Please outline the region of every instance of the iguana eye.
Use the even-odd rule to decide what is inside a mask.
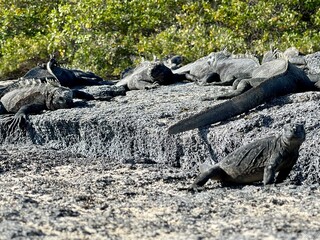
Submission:
[[[65,99],[63,97],[59,97],[58,100],[60,102],[65,102]]]

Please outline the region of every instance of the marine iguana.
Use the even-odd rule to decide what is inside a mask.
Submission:
[[[282,52],[277,49],[273,49],[265,53],[265,54],[262,60],[262,64],[266,62],[274,60],[280,58],[284,58],[289,60],[289,62],[302,69],[303,69],[311,81],[316,82],[320,80],[320,52],[316,52],[311,54],[303,55],[305,54],[300,53],[298,49],[294,47],[291,47],[286,50]]]
[[[264,63],[260,66],[252,71],[252,78],[238,79],[233,83],[233,91],[213,97],[214,98],[206,98],[202,100],[214,100],[231,98],[241,94],[246,91],[253,87],[257,87],[262,82],[269,78],[274,78],[284,73],[288,68],[287,63],[288,65],[288,61],[287,61],[276,59],[277,60],[269,61]]]
[[[190,74],[194,76],[198,79],[202,79],[206,76],[211,75],[211,79],[207,80],[210,82],[210,80],[215,81],[220,81],[220,78],[218,74],[214,72],[211,65],[208,62],[210,58],[220,52],[213,52],[208,55],[188,64],[185,65],[175,70],[173,70],[173,73],[176,73],[181,74],[186,73]]]
[[[302,54],[296,47],[291,47],[282,52],[279,49],[275,49],[271,48],[271,50],[265,53],[262,60],[261,64],[271,61],[281,58],[285,58],[286,59],[292,64],[306,71],[307,74],[309,69],[306,59],[306,55]]]
[[[292,47],[287,49],[284,53],[279,53],[275,54],[278,55],[276,59],[272,61],[268,61],[264,63],[259,67],[252,71],[252,78],[246,79],[239,79],[234,82],[233,87],[234,91],[227,93],[211,98],[204,98],[204,100],[214,100],[230,98],[238,95],[246,91],[251,88],[259,85],[263,81],[268,78],[281,74],[281,71],[286,70],[285,66],[279,68],[283,62],[278,60],[281,57],[286,59],[292,64],[299,68],[304,70],[307,75],[312,82],[316,82],[320,80],[320,54],[318,53],[311,54],[304,57],[296,48]]]
[[[9,131],[13,130],[16,126],[20,126],[22,129],[27,123],[29,114],[36,114],[44,110],[54,110],[62,108],[71,108],[73,105],[73,97],[89,100],[93,100],[93,96],[87,93],[77,90],[72,90],[66,87],[62,87],[59,82],[54,80],[40,79],[20,79],[20,80],[1,89],[0,94],[0,114],[15,113],[15,115],[6,122],[9,124]]]
[[[303,124],[286,124],[280,136],[273,136],[257,140],[239,148],[228,155],[218,163],[212,166],[202,166],[200,169],[201,173],[195,180],[190,189],[193,190],[204,185],[209,179],[219,180],[223,182],[240,183],[244,184],[263,181],[263,185],[275,183],[281,183],[286,179],[297,160],[299,155],[299,149],[305,138],[305,132]]]
[[[265,102],[280,96],[298,92],[311,91],[320,91],[320,82],[314,82],[309,79],[304,72],[284,59],[280,59],[276,61],[284,62],[280,65],[287,67],[281,74],[265,79],[257,86],[239,95],[190,117],[186,118],[171,126],[168,129],[169,134],[175,134],[181,132],[186,131],[222,121],[246,112],[256,107]]]
[[[168,85],[185,80],[194,81],[198,80],[190,74],[186,73],[178,74],[173,73],[170,69],[161,62],[150,62],[146,61],[141,64],[133,70],[133,72],[122,79],[116,83],[116,86],[125,86],[128,90],[132,90],[147,89],[154,88],[160,85]]]
[[[270,50],[264,53],[261,60],[261,64],[263,64],[267,62],[272,61],[276,59],[277,59],[278,49],[277,49],[272,46],[270,46]]]
[[[253,71],[260,66],[259,60],[252,55],[248,54],[241,54],[235,55],[231,54],[225,50],[220,52],[219,52],[210,56],[208,63],[211,67],[211,72],[203,77],[200,81],[202,83],[211,83],[211,85],[216,85],[223,86],[232,85],[233,82],[238,79],[250,78]],[[218,78],[215,77],[218,73],[220,81],[213,81]]]
[[[306,62],[304,56],[298,49],[294,47],[291,47],[287,49],[283,52],[284,57],[288,59],[290,63],[291,63],[302,69],[304,69],[306,66]]]
[[[231,85],[234,80],[237,79],[247,78],[251,76],[251,71],[260,65],[258,59],[252,55],[247,54],[243,54],[233,55],[225,49],[218,52],[213,52],[208,55],[178,69],[173,72],[184,73],[189,73],[195,76],[200,80],[196,83],[203,85]]]
[[[114,83],[110,81],[105,81],[100,77],[91,72],[84,72],[80,70],[72,69],[67,69],[60,67],[55,58],[51,57],[49,61],[45,64],[39,65],[37,67],[33,68],[26,73],[22,78],[25,79],[33,79],[40,78],[55,79],[59,81],[62,86],[68,87],[72,88],[81,86],[104,85],[113,85]]]
[[[175,70],[181,67],[182,67],[183,57],[180,55],[171,55],[170,57],[170,55],[166,57],[163,61],[163,62],[166,66],[172,70]]]

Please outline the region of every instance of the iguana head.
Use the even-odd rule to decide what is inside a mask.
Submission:
[[[288,145],[295,147],[299,147],[305,139],[306,134],[305,132],[304,125],[300,123],[290,123],[292,124],[287,124],[284,126],[283,133],[282,137],[284,142]]]
[[[69,108],[73,106],[73,95],[72,90],[62,87],[59,87],[52,89],[48,95],[46,101],[46,105],[48,109],[53,110],[59,109],[62,108]]]
[[[172,73],[170,69],[163,64],[163,63],[158,62],[151,65],[148,70],[150,75],[153,79],[155,82],[160,83],[164,82],[169,79],[166,79],[168,75]]]
[[[228,49],[223,49],[222,51],[218,52],[215,53],[210,56],[207,62],[209,62],[207,63],[215,68],[218,62],[227,58],[231,56],[232,55],[231,53],[226,50]]]

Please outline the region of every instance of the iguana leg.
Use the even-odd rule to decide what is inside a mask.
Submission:
[[[0,103],[0,114],[4,114],[8,112],[7,111],[1,102]]]
[[[187,73],[185,73],[184,76],[184,80],[187,80],[193,82],[198,82],[199,80],[197,77],[191,74]]]
[[[134,84],[134,88],[133,88],[130,86],[128,86],[130,90],[135,89],[141,89],[139,90],[148,89],[152,89],[157,87],[160,85],[156,82],[150,82],[142,80],[136,80]]]
[[[239,75],[234,81],[232,85],[233,89],[237,89],[239,84],[240,84],[244,81],[251,85],[251,82],[250,82],[252,78],[251,79],[251,75],[247,74],[239,74]]]
[[[210,83],[211,85],[220,86],[231,86],[235,80],[235,78],[230,78],[230,79],[223,81],[218,82],[214,82]]]
[[[187,80],[191,82],[197,82],[200,80],[197,77],[189,73],[181,73],[179,74],[173,74],[172,77],[172,83],[181,82]]]
[[[208,170],[202,173],[196,178],[194,182],[191,186],[190,189],[197,189],[197,188],[202,186],[210,179],[218,180],[222,180],[226,178],[226,174],[219,166],[215,165]]]
[[[280,170],[276,178],[275,183],[280,183],[282,182],[287,178],[291,171],[297,159],[294,161],[293,162],[293,163],[287,166],[286,167],[286,168]]]
[[[221,82],[221,81],[220,77],[218,73],[213,72],[213,73],[208,74],[202,78],[198,81],[197,82],[198,84],[203,85],[211,85],[211,83],[216,82]]]
[[[242,80],[237,84],[237,88],[234,90],[230,92],[228,92],[224,94],[219,95],[211,97],[207,97],[200,99],[203,101],[209,101],[216,100],[229,99],[239,95],[243,93],[251,88],[253,88],[252,87],[249,82],[245,79],[243,80]]]
[[[238,86],[242,80],[243,79],[237,79],[233,82],[232,87],[234,90],[238,88]]]
[[[314,85],[317,90],[320,90],[320,73],[319,75],[319,79]]]
[[[266,166],[265,165],[264,172],[263,181],[264,185],[271,184],[275,182],[275,176],[276,170],[282,158],[278,155],[276,156],[272,155],[270,159]]]
[[[8,133],[13,133],[18,126],[21,129],[25,129],[28,121],[28,116],[26,114],[20,113],[16,113],[15,115],[8,120],[6,124],[8,125],[8,130],[7,128]]]
[[[160,86],[160,84],[156,82],[155,82],[150,85],[145,86],[144,89],[149,90],[147,89],[152,89],[156,88]]]
[[[72,90],[73,94],[74,99],[75,98],[87,100],[94,100],[94,96],[91,94],[78,90]]]
[[[223,99],[228,99],[239,95],[247,91],[252,87],[249,82],[245,79],[243,80],[241,80],[237,86],[238,87],[234,90],[230,92],[216,96],[215,98],[216,100]]]
[[[31,105],[26,105],[21,107],[15,115],[8,120],[6,124],[8,124],[9,125],[8,130],[9,133],[12,133],[18,127],[22,129],[25,129],[28,123],[28,115],[34,113],[32,114],[38,113],[45,109],[45,106],[42,104],[29,104]]]

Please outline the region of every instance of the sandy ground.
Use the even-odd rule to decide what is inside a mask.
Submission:
[[[28,150],[21,148],[1,149],[0,214],[0,239],[311,239],[320,239],[320,195],[319,184],[297,186],[290,182],[280,185],[263,186],[258,184],[246,186],[223,186],[212,181],[208,183],[203,191],[192,193],[185,190],[191,183],[195,175],[184,172],[180,169],[150,162],[127,164],[121,164],[104,159],[94,159],[84,158],[63,152],[37,149]]]

